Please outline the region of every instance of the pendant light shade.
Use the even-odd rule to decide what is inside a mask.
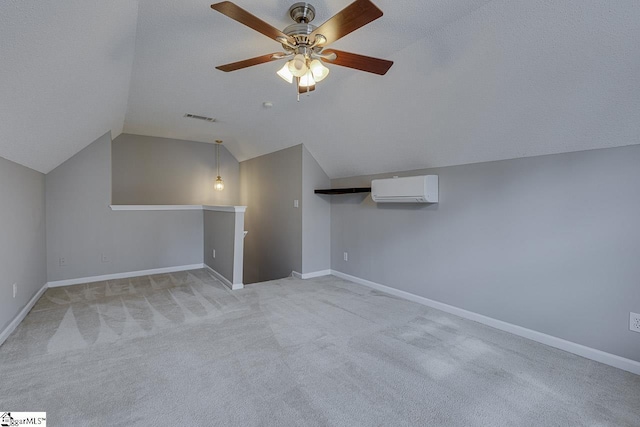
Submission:
[[[284,64],[284,65],[277,73],[281,78],[291,84],[293,81],[294,76],[293,75],[289,69],[289,64],[288,62]]]
[[[324,78],[328,76],[330,70],[322,64],[320,60],[314,59],[310,64],[310,69],[313,75],[314,82],[321,82]]]
[[[216,140],[216,157],[217,173],[217,177],[214,184],[214,189],[218,191],[222,191],[224,188],[224,182],[220,175],[220,163],[219,148],[222,143],[222,141],[220,140]]]
[[[300,87],[304,87],[315,86],[315,82],[313,74],[311,70],[308,70],[301,78],[300,76],[300,81],[299,85]]]
[[[306,59],[305,55],[300,54],[296,54],[293,59],[288,62],[288,66],[289,70],[293,76],[298,77],[302,77],[307,73],[308,69],[306,63]]]

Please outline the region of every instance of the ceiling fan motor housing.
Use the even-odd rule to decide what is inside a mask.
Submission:
[[[317,27],[313,25],[305,23],[300,23],[296,24],[293,24],[285,28],[282,32],[295,39],[296,45],[301,46],[307,46],[312,44],[314,40],[310,40],[308,36],[314,31]]]

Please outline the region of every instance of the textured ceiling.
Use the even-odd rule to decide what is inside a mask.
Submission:
[[[313,94],[296,102],[294,88],[277,77],[278,61],[230,73],[214,70],[215,66],[280,50],[277,43],[210,9],[208,1],[129,0],[102,2],[60,0],[44,7],[33,1],[4,1],[0,6],[0,71],[2,94],[0,101],[0,155],[42,171],[49,170],[109,129],[115,135],[124,132],[209,142],[219,138],[240,161],[303,142],[329,175],[335,177],[485,161],[640,143],[640,10],[638,0],[594,1],[434,0],[409,1],[373,0],[385,12],[383,17],[331,45],[335,48],[396,61],[387,75],[382,77],[335,66]],[[285,12],[294,0],[236,0],[237,4],[280,29],[291,23]],[[317,26],[348,4],[349,0],[314,0]],[[182,118],[185,112],[217,117],[214,124]],[[261,106],[265,100],[275,104],[270,110]]]

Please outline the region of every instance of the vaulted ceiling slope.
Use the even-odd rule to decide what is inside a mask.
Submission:
[[[50,170],[107,130],[140,134],[208,142],[220,139],[240,161],[303,142],[331,178],[362,174],[460,164],[640,143],[640,3],[636,0],[597,1],[463,0],[373,0],[385,16],[332,44],[337,49],[393,60],[395,64],[384,77],[335,66],[313,94],[296,102],[295,89],[274,75],[281,63],[273,62],[230,73],[216,71],[214,66],[278,51],[279,44],[208,8],[210,3],[200,0],[113,0],[106,2],[63,0],[46,5],[32,0],[5,0],[0,6],[0,84],[3,88],[0,103],[0,155],[42,171]],[[290,24],[286,9],[296,0],[234,0],[237,4],[280,29]],[[350,0],[314,0],[317,26],[349,4]],[[182,117],[186,112],[215,117],[216,123],[199,122]],[[261,106],[265,100],[274,103],[273,109]]]
[[[54,1],[20,0],[1,0],[0,6],[0,156],[45,173],[69,158],[109,130],[116,135],[122,131],[126,110],[134,52],[138,2],[127,0],[58,0]]]

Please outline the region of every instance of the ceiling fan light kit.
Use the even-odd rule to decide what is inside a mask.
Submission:
[[[265,55],[216,67],[222,71],[229,72],[264,63],[282,59],[291,58],[275,73],[291,85],[295,80],[299,101],[299,94],[314,91],[316,83],[325,79],[330,71],[323,63],[333,64],[380,75],[384,75],[393,64],[392,61],[331,49],[323,52],[327,44],[332,43],[363,26],[381,17],[383,13],[369,0],[356,0],[319,27],[309,24],[315,17],[315,9],[311,4],[304,2],[295,3],[289,9],[289,15],[296,23],[288,26],[282,31],[275,28],[231,2],[227,1],[212,4],[211,8],[265,35],[281,44],[284,51]]]

